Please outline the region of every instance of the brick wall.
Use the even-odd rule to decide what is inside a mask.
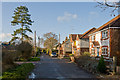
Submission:
[[[113,29],[114,28],[110,29],[110,54],[111,52],[110,57],[117,56],[117,65],[120,65],[120,28],[118,29],[119,28]]]

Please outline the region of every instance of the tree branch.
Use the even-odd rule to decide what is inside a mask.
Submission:
[[[116,10],[120,8],[120,1],[118,2],[109,2],[106,0],[103,1],[105,2],[99,2],[95,0],[98,4],[96,7],[99,7],[103,9],[103,11],[107,10],[109,8],[113,8],[112,12],[111,10],[111,15],[114,15],[115,17],[114,13]]]

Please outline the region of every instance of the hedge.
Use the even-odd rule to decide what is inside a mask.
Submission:
[[[40,58],[36,57],[35,57],[28,59],[28,61],[40,61]]]
[[[16,79],[15,80],[17,79],[20,80],[25,80],[29,72],[32,71],[33,67],[34,69],[34,65],[31,63],[26,63],[24,64],[23,64],[19,66],[18,66],[14,69],[7,72],[4,72],[2,78],[2,80],[10,79],[9,80],[11,79],[12,80]]]
[[[30,58],[26,60],[22,58],[21,58],[18,60],[15,61],[21,61],[25,62],[30,61],[40,61],[40,58],[36,57],[31,57],[33,58]]]

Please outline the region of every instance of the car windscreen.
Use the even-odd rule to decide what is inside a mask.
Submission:
[[[55,55],[57,54],[55,53],[51,53]]]

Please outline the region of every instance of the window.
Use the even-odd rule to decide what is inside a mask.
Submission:
[[[95,35],[92,36],[92,41],[96,40],[95,39]]]
[[[106,37],[105,36],[105,32],[103,30],[102,34],[102,38]]]
[[[103,39],[108,37],[108,31],[106,30],[102,32],[102,39]]]
[[[103,55],[108,53],[108,48],[107,47],[103,47],[102,49],[102,53]]]
[[[106,38],[108,38],[108,31],[106,31],[106,35],[105,33]]]

